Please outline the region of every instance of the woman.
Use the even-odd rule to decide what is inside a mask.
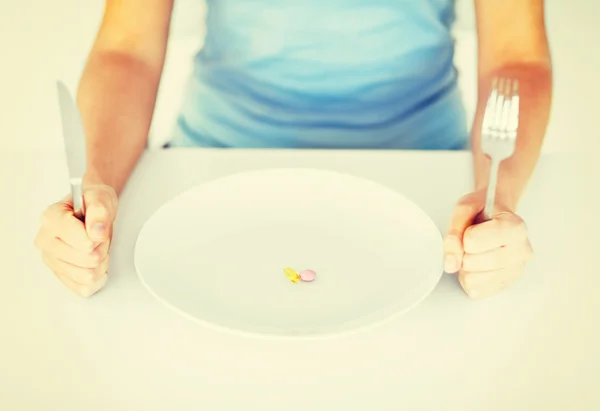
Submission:
[[[190,81],[170,145],[178,147],[202,146],[217,147],[428,149],[458,149],[472,145],[475,171],[475,191],[459,200],[445,240],[445,271],[457,274],[468,296],[478,298],[495,294],[519,276],[531,252],[524,223],[514,210],[538,159],[548,119],[551,93],[551,66],[544,24],[543,0],[477,0],[479,102],[471,140],[465,122],[453,60],[453,42],[450,31],[454,13],[452,0],[208,0],[207,33],[204,47],[195,60],[194,75]],[[79,294],[87,297],[103,287],[107,279],[108,251],[119,195],[145,147],[165,55],[173,0],[107,0],[104,17],[79,85],[78,99],[87,135],[88,170],[85,178],[86,224],[74,219],[69,197],[47,208],[36,242],[47,264],[62,282]],[[501,166],[495,216],[491,221],[477,223],[484,201],[489,163],[479,149],[478,131],[491,81],[494,76],[508,76],[520,81],[521,117],[516,153]]]

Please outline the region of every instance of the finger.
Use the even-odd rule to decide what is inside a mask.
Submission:
[[[475,254],[496,249],[503,246],[522,243],[527,239],[528,235],[527,229],[525,223],[518,215],[508,212],[504,212],[497,215],[491,220],[475,225],[468,227],[465,231],[463,239],[463,246],[466,253]]]
[[[458,236],[454,234],[448,234],[444,240],[444,271],[452,274],[457,273],[460,268],[462,264],[463,250],[461,242]]]
[[[108,274],[105,274],[101,277],[95,282],[87,285],[81,285],[74,282],[69,278],[63,275],[59,274],[54,275],[68,288],[74,292],[79,296],[84,297],[89,297],[96,293],[105,286],[108,278]]]
[[[117,202],[117,198],[114,190],[107,186],[99,186],[87,189],[84,193],[86,208],[85,227],[90,238],[98,243],[106,241],[110,238],[112,228],[112,224],[116,216]]]
[[[55,237],[59,238],[72,247],[78,250],[86,252],[92,250],[96,245],[92,239],[86,233],[84,224],[73,215],[72,206],[62,201],[47,208],[42,217],[42,235],[49,237]]]
[[[106,254],[105,250],[109,249],[105,244],[109,242],[100,244],[95,249],[88,252],[81,251],[74,248],[58,238],[51,238],[42,248],[43,252],[54,258],[81,268],[95,268],[100,265]]]
[[[104,260],[105,258],[108,254],[111,242],[112,241],[108,240],[98,245],[94,251],[96,253],[99,255],[101,260]]]
[[[463,236],[465,231],[472,223],[474,219],[479,212],[481,208],[476,196],[471,194],[463,197],[455,207],[444,242],[444,252],[445,256],[444,263],[444,270],[449,273],[457,273],[462,264],[462,259],[464,251],[463,244]]]
[[[490,271],[482,272],[473,272],[461,271],[458,276],[459,282],[465,292],[470,298],[477,299],[482,299],[490,297],[500,292],[516,281],[523,273],[525,264],[518,264],[518,265]]]
[[[90,285],[86,285],[78,284],[68,277],[62,274],[54,272],[55,277],[60,280],[61,283],[71,290],[77,294],[81,296],[88,293],[87,291],[91,288]]]
[[[463,257],[462,269],[467,272],[483,272],[492,271],[504,268],[513,267],[520,264],[526,263],[532,257],[532,249],[529,241],[527,241],[517,245],[513,244],[476,254],[466,253]]]
[[[95,268],[84,268],[73,265],[58,259],[48,254],[43,254],[44,263],[54,272],[70,279],[74,283],[81,285],[89,285],[97,281],[106,271],[108,264],[108,256]]]

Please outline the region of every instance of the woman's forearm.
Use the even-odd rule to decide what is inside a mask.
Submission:
[[[85,179],[88,184],[106,184],[112,187],[120,194],[146,146],[162,69],[162,65],[151,66],[132,55],[126,53],[110,51],[92,51],[87,63],[78,88],[77,102],[82,114],[87,143],[87,155],[88,167]]]
[[[480,145],[480,136],[482,120],[493,77],[510,77],[519,81],[520,110],[519,117],[519,125],[515,151],[512,157],[502,162],[499,171],[497,191],[499,199],[514,211],[517,205],[538,161],[549,119],[552,91],[552,72],[549,65],[531,65],[523,64],[498,69],[488,73],[480,73],[478,104],[472,134],[472,143],[474,163],[475,189],[479,190],[487,187],[490,162],[488,157],[482,153]]]

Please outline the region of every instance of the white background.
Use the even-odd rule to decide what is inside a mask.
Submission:
[[[70,87],[75,88],[101,18],[104,0],[26,0],[12,1],[4,0],[0,15],[0,95],[1,131],[0,147],[34,147],[61,149],[62,140],[55,91],[56,78],[62,78]],[[590,134],[595,134],[595,109],[592,98],[594,90],[598,89],[596,76],[600,73],[600,59],[597,46],[600,30],[597,19],[600,14],[600,2],[592,0],[547,0],[547,22],[555,69],[555,95],[552,119],[546,140],[545,151],[572,149]],[[155,146],[166,139],[175,114],[179,106],[182,88],[192,66],[192,56],[200,47],[203,39],[205,6],[203,0],[177,0],[167,61],[156,110],[150,144]],[[469,0],[457,0],[458,20],[455,29],[457,44],[456,64],[460,71],[465,104],[470,116],[473,111],[475,94],[476,40],[474,23],[473,2]]]
[[[311,410],[318,401],[328,409],[382,409],[375,399],[429,405],[431,409],[449,409],[553,411],[598,409],[598,327],[598,269],[587,268],[587,255],[597,261],[597,208],[559,210],[573,196],[578,182],[553,164],[542,161],[538,180],[534,179],[527,216],[539,256],[534,265],[541,276],[526,276],[521,287],[512,288],[512,298],[501,298],[475,305],[461,296],[453,278],[445,277],[435,296],[419,306],[420,314],[439,319],[439,312],[453,313],[439,322],[439,328],[418,316],[406,317],[405,328],[367,335],[343,345],[331,344],[286,351],[273,344],[249,343],[208,333],[157,303],[141,286],[133,271],[119,270],[98,299],[76,300],[46,270],[32,244],[42,209],[68,190],[55,85],[58,76],[74,89],[100,19],[104,0],[0,0],[0,175],[0,408],[8,410],[42,409],[81,410],[134,409],[182,409],[199,400],[209,404],[205,409],[246,409],[261,400],[260,410],[278,409],[296,395],[293,410]],[[122,210],[129,228],[114,252],[127,262],[138,229],[154,208],[183,189],[218,175],[265,164],[300,164],[331,168],[333,164],[366,176],[390,177],[389,170],[396,169],[400,177],[415,169],[416,178],[390,178],[388,182],[416,188],[408,197],[418,197],[440,224],[447,222],[449,207],[465,184],[469,166],[463,153],[426,154],[394,153],[386,164],[372,154],[350,153],[331,161],[328,153],[308,155],[292,152],[253,156],[236,151],[214,154],[190,150],[155,152],[136,183]],[[547,17],[555,70],[555,103],[545,151],[561,150],[598,136],[597,94],[600,65],[598,54],[600,3],[596,0],[547,0]],[[153,145],[163,140],[178,107],[181,90],[202,36],[202,0],[179,0],[174,19],[172,40],[153,130]],[[469,0],[458,0],[457,60],[467,107],[472,112],[474,91],[475,43],[472,8]],[[436,159],[425,173],[413,157]],[[416,190],[428,184],[424,177],[436,176],[436,190]],[[297,380],[310,390],[295,391]],[[346,395],[349,384],[355,384],[354,396]],[[439,330],[443,338],[431,338]],[[568,259],[576,249],[577,259]],[[575,227],[562,234],[572,222]]]

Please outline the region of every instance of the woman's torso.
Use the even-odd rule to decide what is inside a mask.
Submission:
[[[208,0],[207,31],[204,47],[196,57],[193,77],[190,81],[175,131],[173,144],[181,146],[252,147],[380,148],[458,148],[464,145],[467,132],[453,64],[453,41],[450,32],[453,16],[453,0]]]

